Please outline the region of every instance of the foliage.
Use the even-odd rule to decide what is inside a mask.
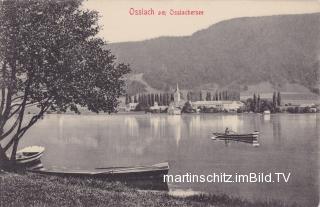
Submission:
[[[46,0],[26,1],[15,1],[1,1],[0,6],[0,67],[1,71],[0,80],[1,97],[0,110],[0,141],[6,139],[6,145],[0,148],[0,159],[6,160],[4,153],[13,145],[11,160],[15,159],[16,148],[20,139],[31,126],[49,110],[64,112],[68,110],[79,113],[78,107],[84,107],[93,112],[113,112],[118,104],[118,97],[124,93],[124,81],[122,77],[130,71],[128,65],[115,63],[115,58],[109,50],[102,49],[106,42],[95,36],[99,33],[98,16],[97,12],[80,9],[81,1],[76,0],[62,1]],[[34,116],[25,116],[25,108],[31,106],[39,108]]]
[[[247,99],[246,104],[245,102],[246,108],[246,110],[249,111],[260,113],[264,112],[264,111],[268,110],[273,113],[281,111],[280,110],[278,106],[282,105],[281,104],[281,97],[280,92],[277,93],[275,92],[274,91],[272,101],[265,99],[261,99],[259,93],[258,95],[254,94],[252,100],[251,98]]]
[[[206,99],[206,101],[211,101],[212,97],[211,98],[211,93],[209,92],[207,92]]]
[[[192,106],[190,102],[191,101],[187,101],[184,105],[182,109],[182,112],[185,113],[191,113],[195,112],[195,111]]]
[[[225,112],[221,109],[219,108],[209,107],[211,108],[205,107],[201,107],[200,111],[203,113],[214,113]]]
[[[277,99],[276,103],[277,101],[276,105],[277,103],[277,106],[281,106],[281,96],[280,92],[278,92]]]
[[[311,113],[318,112],[317,108],[315,111],[313,111],[310,109],[312,108],[308,106],[304,107],[300,107],[296,106],[294,107],[289,107],[287,108],[287,112],[292,113]]]
[[[137,98],[137,103],[139,103],[137,106],[136,111],[144,111],[148,109],[149,109],[150,106],[152,106],[157,102],[159,106],[168,106],[171,101],[170,99],[170,95],[172,99],[172,94],[167,93],[153,94],[155,93],[151,93],[147,94],[139,94],[134,96],[139,98]]]

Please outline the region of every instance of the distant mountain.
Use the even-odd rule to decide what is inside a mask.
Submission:
[[[222,88],[238,88],[245,90],[251,85],[268,82],[276,89],[289,84],[300,85],[313,91],[319,91],[320,31],[320,13],[312,14],[287,15],[258,17],[244,17],[223,21],[213,25],[206,29],[195,32],[192,36],[176,37],[163,37],[137,42],[114,43],[106,46],[122,61],[129,63],[132,67],[134,73],[143,73],[143,79],[153,88],[163,90],[173,87],[178,83],[181,88],[188,89],[199,88],[203,89]]]

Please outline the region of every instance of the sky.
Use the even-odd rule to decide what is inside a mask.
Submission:
[[[103,38],[110,43],[118,42],[137,41],[154,38],[161,36],[187,36],[199,30],[204,29],[220,21],[239,17],[266,16],[284,14],[295,14],[320,12],[320,0],[239,0],[237,1],[231,0],[144,0],[85,0],[82,7],[98,11],[101,16],[99,23],[103,27],[99,34]],[[183,10],[187,9],[194,10],[204,10],[204,16],[172,16],[168,14],[164,16],[153,15],[149,16],[145,16],[129,15],[130,8],[137,9],[153,9],[155,13],[159,10],[164,10],[168,12],[172,9],[177,10]]]

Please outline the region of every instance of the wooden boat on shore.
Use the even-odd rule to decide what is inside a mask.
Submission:
[[[43,167],[40,160],[45,150],[45,148],[40,146],[30,146],[17,151],[16,156],[16,163],[19,167],[29,169],[36,169],[41,168]]]
[[[91,178],[107,180],[127,181],[134,180],[154,180],[163,181],[163,176],[168,174],[169,168],[169,164],[166,162],[148,166],[143,166],[121,167],[114,167],[98,168],[91,170],[70,170],[48,169],[42,168],[28,171],[39,174],[58,176],[67,177],[74,177]]]
[[[254,131],[253,133],[242,134],[232,133],[227,134],[225,133],[213,133],[213,137],[212,135],[211,139],[230,140],[251,140],[258,139],[259,135],[259,133],[258,131]]]

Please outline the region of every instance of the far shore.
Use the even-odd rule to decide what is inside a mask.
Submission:
[[[141,111],[132,111],[126,112],[122,111],[115,113],[111,113],[111,114],[103,112],[97,113],[87,111],[83,111],[79,114],[77,114],[73,112],[67,112],[63,113],[55,112],[50,112],[45,115],[49,115],[51,114],[62,115],[164,115],[173,116],[166,113],[156,113]],[[297,113],[283,112],[279,112],[267,114],[255,112],[210,112],[190,113],[183,113],[180,115],[200,115],[204,114],[219,115],[241,115],[246,114],[255,115],[253,114],[261,115],[265,115],[284,114],[319,114],[320,112],[319,110],[319,112],[305,113]],[[30,112],[28,114],[35,114],[37,113]],[[173,115],[176,116],[180,116],[178,115]]]

